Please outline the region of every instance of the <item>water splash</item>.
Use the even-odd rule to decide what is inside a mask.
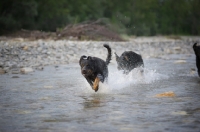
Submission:
[[[151,70],[144,68],[138,68],[133,70],[127,75],[123,74],[122,71],[118,71],[117,69],[113,68],[111,69],[109,69],[109,74],[108,78],[107,83],[100,83],[99,85],[99,89],[97,93],[102,93],[119,92],[127,88],[131,87],[131,89],[134,85],[145,84],[149,84],[154,82],[158,80],[167,79],[168,77],[169,76],[158,73],[156,70]],[[94,93],[94,89],[93,91],[89,84],[85,81],[87,86],[87,89],[84,90],[85,92],[90,93]],[[140,71],[143,70],[143,72]]]
[[[169,76],[165,75],[159,73],[158,74],[156,70],[143,69],[143,72],[141,72],[141,68],[137,69],[135,69],[131,71],[128,75],[122,74],[122,72],[121,71],[117,71],[110,73],[109,77],[108,78],[108,83],[102,85],[106,85],[101,89],[105,89],[101,92],[113,91],[119,91],[125,88],[132,87],[134,85],[145,84],[149,84],[154,82],[158,80],[167,79],[168,77]]]

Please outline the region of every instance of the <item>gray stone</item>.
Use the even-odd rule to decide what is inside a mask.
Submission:
[[[5,63],[5,67],[11,67],[12,65],[10,61],[6,61]]]
[[[178,60],[173,63],[177,64],[183,64],[187,62],[186,60]]]
[[[14,74],[19,74],[21,72],[17,69],[14,69],[14,71],[13,69],[11,73]]]
[[[43,51],[42,49],[42,54],[48,53],[47,52],[47,50],[45,48]]]
[[[19,76],[12,76],[12,78],[19,78]]]
[[[2,61],[0,61],[0,67],[4,67],[4,62]],[[0,57],[0,59],[1,59],[1,58]]]
[[[2,68],[0,68],[0,74],[5,74],[7,72]]]
[[[51,53],[51,51],[46,52],[47,55],[50,55]]]
[[[7,74],[9,72],[10,68],[8,67],[3,67],[3,69]]]
[[[40,67],[36,67],[36,70],[43,70],[45,68],[41,66]]]
[[[37,51],[41,52],[43,48],[42,47],[38,47],[37,50]]]
[[[31,72],[35,71],[30,67],[25,67],[20,69],[21,73],[25,74]]]
[[[59,59],[61,58],[61,55],[57,55],[56,58]]]
[[[18,65],[15,63],[16,64],[12,64],[11,68],[18,68]]]

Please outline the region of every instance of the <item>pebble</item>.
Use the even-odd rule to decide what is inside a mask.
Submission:
[[[159,93],[161,94],[157,94],[153,97],[175,97],[177,95],[172,91],[167,91],[169,92]]]
[[[25,50],[28,50],[28,46],[24,46],[23,49],[23,50],[27,51]]]
[[[45,68],[41,67],[36,67],[37,70],[43,70]]]
[[[0,74],[5,74],[6,72],[4,69],[0,68]]]
[[[181,49],[181,47],[173,47],[174,50],[180,51]]]
[[[20,71],[16,69],[17,70],[12,70],[12,74],[19,74],[20,72]]]
[[[12,76],[12,78],[19,78],[19,76]]]
[[[189,114],[185,111],[175,111],[170,114],[175,115],[184,115],[184,116]]]
[[[184,64],[188,61],[184,60],[178,60],[173,63],[177,64]]]
[[[8,67],[3,67],[3,69],[7,74],[9,72],[10,68]]]
[[[107,50],[103,46],[106,42],[112,49],[113,53],[116,52],[121,55],[125,51],[129,51],[131,50],[141,54],[144,59],[151,58],[159,58],[160,56],[172,54],[194,54],[192,47],[193,44],[200,41],[200,37],[190,38],[190,37],[179,40],[180,41],[169,39],[170,40],[157,37],[137,37],[129,40],[131,41],[123,42],[117,42],[95,41],[82,41],[60,40],[55,41],[53,40],[43,40],[29,41],[22,39],[18,40],[14,39],[8,40],[0,40],[0,74],[11,73],[16,74],[33,72],[34,69],[39,70],[43,70],[43,66],[50,65],[56,65],[72,63],[78,63],[80,56],[84,55],[91,56],[96,56],[100,58],[105,59],[107,55]],[[173,63],[181,64],[186,63],[186,60],[178,60]],[[112,61],[115,61],[115,57],[116,56],[112,55]],[[16,68],[18,70],[12,70]]]
[[[33,69],[29,67],[24,67],[26,68],[21,68],[20,72],[21,70],[21,73],[25,74],[31,72],[33,72]]]

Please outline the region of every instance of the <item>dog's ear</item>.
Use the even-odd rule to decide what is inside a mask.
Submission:
[[[119,61],[119,57],[116,53],[115,51],[116,61]]]
[[[79,61],[79,65],[81,65],[81,61],[84,59],[87,59],[87,56],[83,55],[84,56],[81,56]]]
[[[82,55],[80,59],[83,60],[81,59],[86,59],[88,57],[84,55],[83,56]]]
[[[193,48],[194,49],[198,48],[199,50],[200,46],[200,43],[196,43],[198,42],[194,43]]]
[[[87,59],[87,56],[83,55],[82,57],[81,55],[79,62],[85,59]]]
[[[194,51],[196,56],[199,57],[200,57],[200,45],[198,43],[194,43],[193,48]]]
[[[194,50],[197,45],[197,43],[194,43],[193,48]]]
[[[89,56],[88,55],[87,60],[92,60],[92,58],[93,57]]]

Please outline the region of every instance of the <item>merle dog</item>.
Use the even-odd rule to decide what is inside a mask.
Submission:
[[[196,65],[198,70],[198,74],[200,78],[200,46],[199,44],[198,46],[196,42],[193,46],[193,49],[195,53],[196,57]]]
[[[111,49],[108,44],[104,44],[104,47],[107,48],[108,52],[107,58],[106,61],[105,61],[101,59],[96,57],[86,56],[85,55],[81,56],[80,61],[79,59],[79,64],[81,67],[81,71],[82,75],[86,78],[87,82],[89,83],[93,90],[94,88],[95,92],[97,92],[99,87],[99,83],[101,80],[102,84],[108,76],[108,67],[107,67],[110,62],[111,58]]]
[[[115,53],[116,59],[118,65],[117,69],[118,67],[118,70],[123,70],[124,75],[125,74],[129,74],[128,73],[135,68],[140,67],[140,66],[144,67],[143,59],[142,59],[141,55],[138,54],[132,51],[125,51],[125,53],[124,51],[120,57]]]

